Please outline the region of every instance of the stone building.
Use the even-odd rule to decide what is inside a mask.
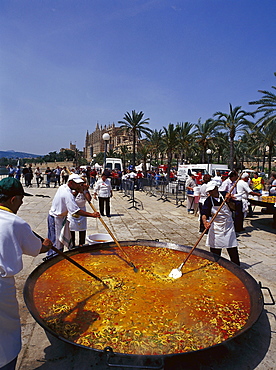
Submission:
[[[120,153],[120,147],[126,145],[131,152],[132,150],[132,135],[119,127],[115,127],[115,123],[108,125],[101,126],[98,122],[96,125],[95,131],[89,134],[88,130],[87,132],[85,142],[84,152],[84,156],[89,163],[93,159],[93,155],[96,154],[96,155],[105,150],[105,143],[102,137],[104,133],[108,133],[110,135],[110,139],[107,146],[107,151],[112,150],[116,152]]]

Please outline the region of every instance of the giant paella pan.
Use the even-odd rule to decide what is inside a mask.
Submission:
[[[263,298],[259,285],[249,274],[224,258],[220,258],[216,261],[213,254],[199,249],[195,251],[182,270],[183,276],[179,279],[175,280],[168,277],[170,271],[182,261],[191,248],[176,244],[153,241],[120,241],[121,245],[139,270],[135,272],[127,263],[113,242],[86,246],[66,253],[72,258],[102,279],[109,288],[104,287],[100,282],[92,278],[61,257],[57,256],[43,263],[34,270],[27,279],[24,290],[24,296],[27,307],[37,322],[47,331],[61,340],[82,348],[95,351],[106,351],[107,348],[120,355],[159,356],[182,356],[218,346],[237,337],[251,327],[258,319],[263,309]]]

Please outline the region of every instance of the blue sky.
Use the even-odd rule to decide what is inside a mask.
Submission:
[[[217,111],[229,112],[229,103],[249,111],[255,109],[247,102],[261,98],[260,89],[271,90],[271,86],[275,85],[276,57],[275,39],[276,23],[276,0],[58,0],[0,0],[0,119],[1,125],[0,150],[12,150],[43,154],[69,146],[70,142],[75,143],[79,149],[83,148],[87,130],[93,132],[97,122],[101,125],[119,122],[128,110],[144,111],[144,118],[150,118],[149,128],[158,130],[170,123],[189,121],[195,124],[200,117],[203,123]]]

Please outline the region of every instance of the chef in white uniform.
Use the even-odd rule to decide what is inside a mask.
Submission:
[[[206,192],[208,192],[209,196],[204,203],[202,210],[202,220],[205,228],[209,229],[206,242],[206,246],[210,247],[210,251],[215,254],[219,256],[221,255],[222,248],[227,248],[228,253],[231,261],[238,265],[240,265],[238,250],[237,248],[238,244],[235,231],[232,217],[232,213],[227,203],[224,204],[212,223],[211,226],[209,221],[216,212],[224,199],[222,195],[218,192],[218,186],[217,182],[212,181],[207,184],[206,188]]]
[[[34,256],[47,251],[51,248],[52,244],[49,239],[45,239],[42,244],[41,240],[33,233],[29,225],[16,214],[23,202],[24,192],[22,185],[19,180],[9,177],[0,180],[0,370],[14,370],[15,368],[17,357],[21,349],[21,330],[18,303],[16,297],[15,278],[13,277],[23,269],[22,254]]]

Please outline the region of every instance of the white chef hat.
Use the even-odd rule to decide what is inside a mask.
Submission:
[[[241,179],[243,179],[249,177],[249,174],[246,172],[244,172],[241,177]]]
[[[211,191],[215,189],[215,187],[218,187],[218,183],[215,181],[210,181],[209,183],[208,181],[206,188],[206,192],[207,192]]]

